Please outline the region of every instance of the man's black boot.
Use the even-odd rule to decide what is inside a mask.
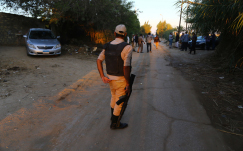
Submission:
[[[112,115],[112,122],[110,126],[111,129],[122,129],[127,127],[129,125],[126,123],[120,123],[120,121],[118,121],[119,116]]]
[[[112,117],[114,109],[112,107],[111,110],[111,116],[110,120],[112,120]]]

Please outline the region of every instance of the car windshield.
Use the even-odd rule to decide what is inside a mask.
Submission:
[[[204,40],[204,37],[203,36],[199,36],[198,38],[197,36],[197,40]]]
[[[55,39],[56,38],[52,32],[50,31],[31,31],[29,37],[31,39]]]

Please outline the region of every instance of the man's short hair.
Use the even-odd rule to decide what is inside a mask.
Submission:
[[[116,33],[116,37],[119,37],[124,38],[126,36],[124,35],[123,35]]]

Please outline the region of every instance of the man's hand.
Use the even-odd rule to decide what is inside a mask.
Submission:
[[[110,79],[106,77],[102,77],[102,80],[105,84],[110,82],[111,80]]]
[[[123,89],[125,89],[125,94],[126,92],[127,96],[129,96],[131,92],[130,86],[129,85],[125,85],[127,86]]]

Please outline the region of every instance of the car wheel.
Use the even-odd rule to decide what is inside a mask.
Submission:
[[[27,56],[30,56],[29,52],[28,54],[28,49],[26,52]]]

